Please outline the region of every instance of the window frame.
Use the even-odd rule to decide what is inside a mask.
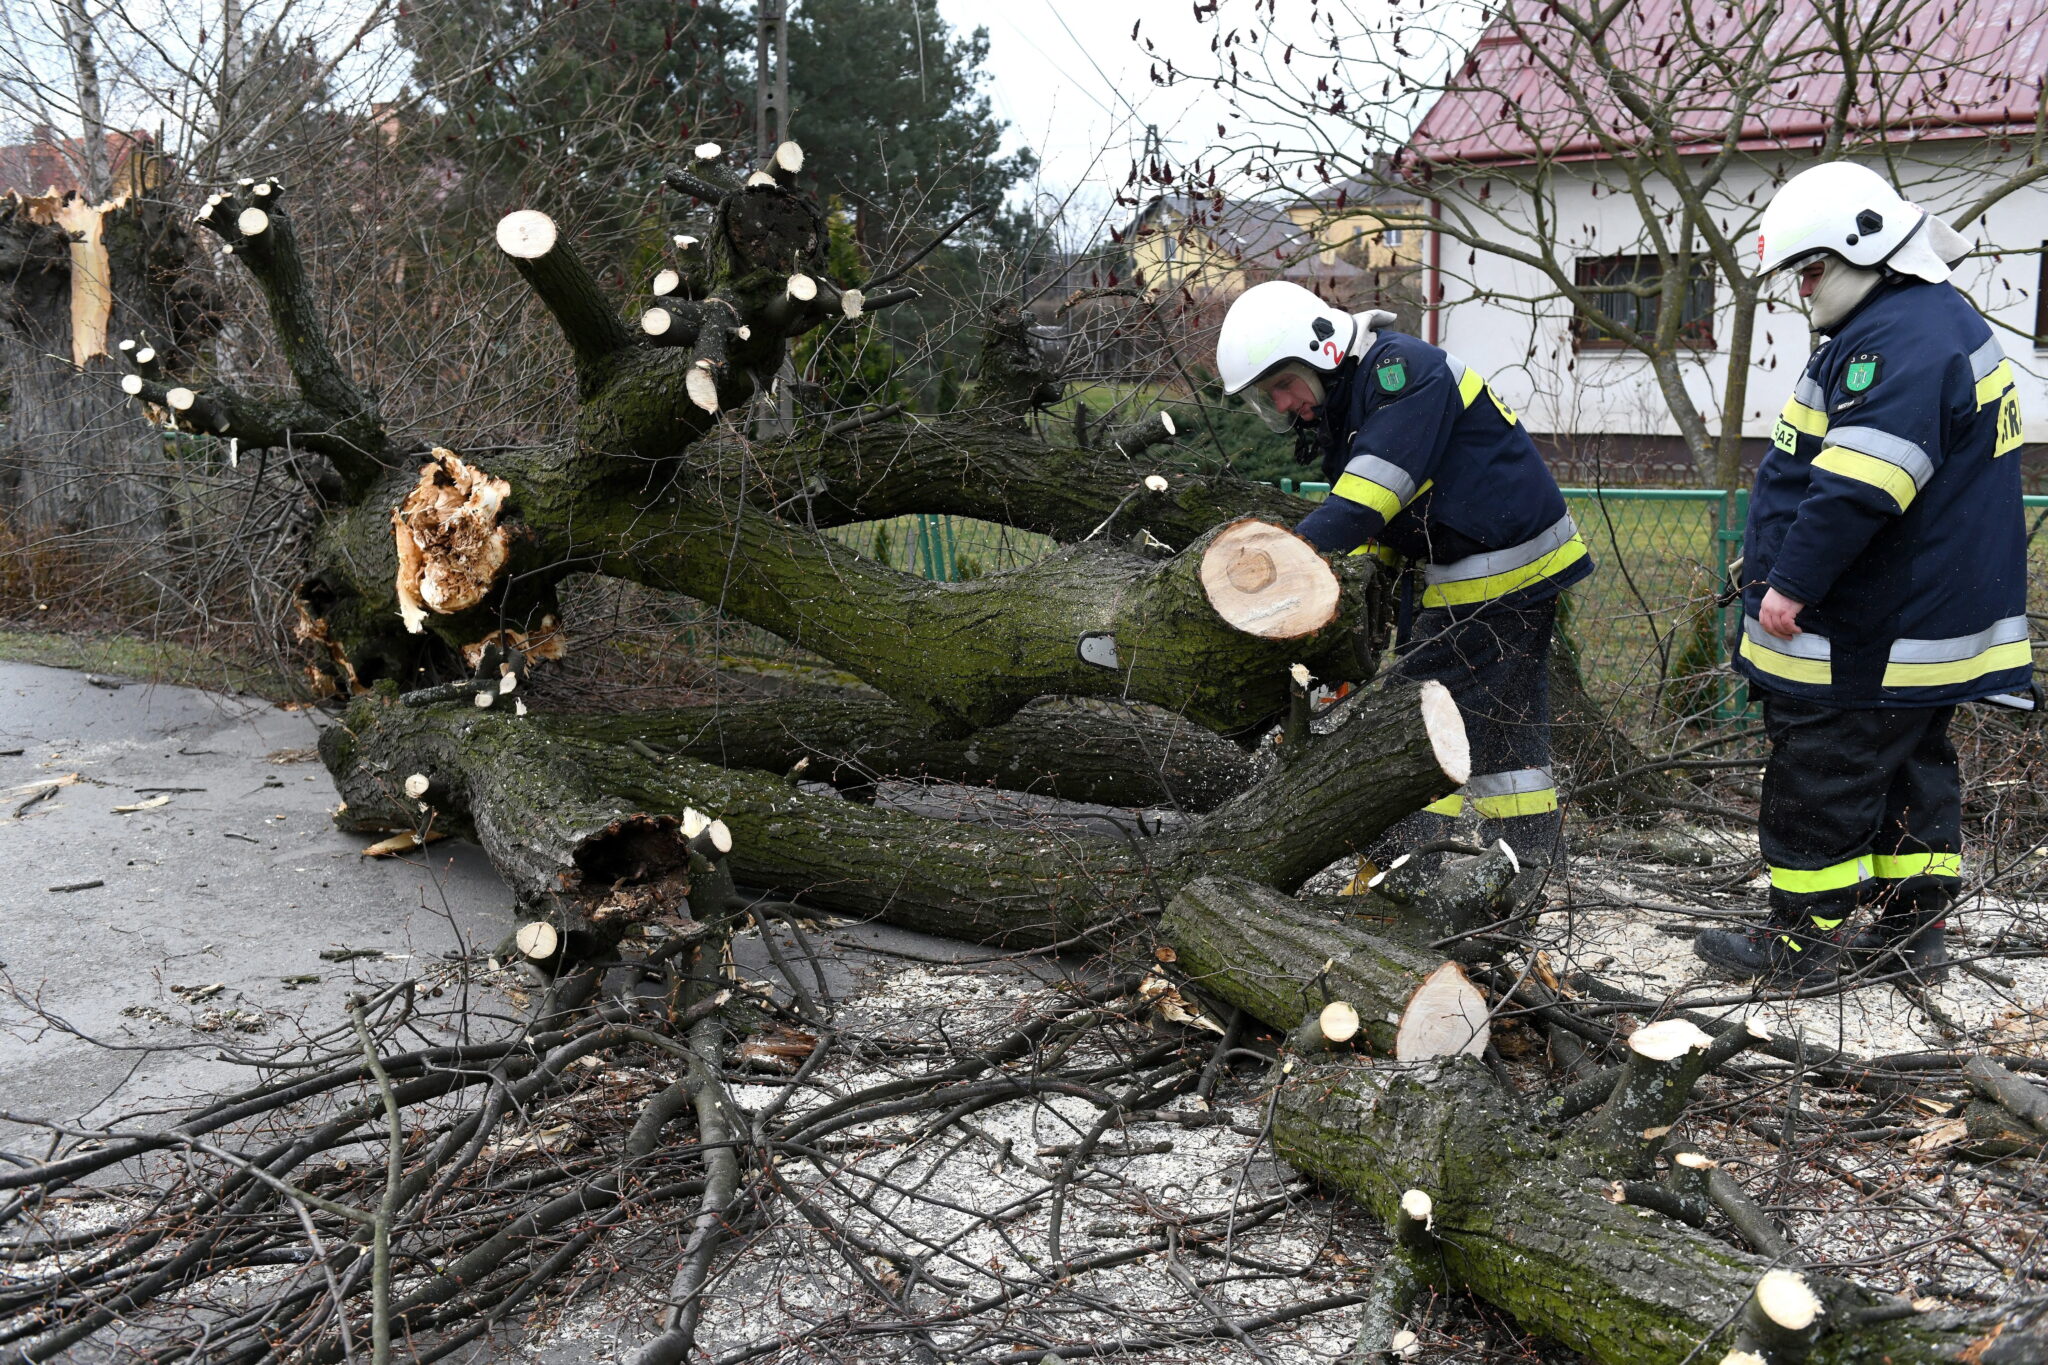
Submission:
[[[1662,274],[1656,255],[1644,253],[1618,253],[1602,256],[1579,256],[1574,258],[1574,284],[1597,299],[1604,294],[1630,304],[1637,332],[1654,333],[1660,300],[1653,296],[1637,296],[1618,289],[1600,290],[1599,268],[1629,263],[1636,273],[1612,282],[1630,286]],[[1692,284],[1683,303],[1679,345],[1686,350],[1705,353],[1719,350],[1713,327],[1718,278],[1710,261],[1695,255]],[[1583,311],[1574,307],[1571,325],[1575,351],[1611,352],[1635,349],[1627,342],[1599,329]],[[1612,316],[1617,309],[1601,305]]]

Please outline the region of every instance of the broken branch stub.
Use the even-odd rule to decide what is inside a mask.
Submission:
[[[400,612],[410,633],[422,633],[427,614],[453,615],[482,601],[510,557],[509,535],[498,519],[510,490],[509,483],[470,465],[449,450],[437,447],[420,471],[418,482],[392,516],[398,561],[396,588]]]

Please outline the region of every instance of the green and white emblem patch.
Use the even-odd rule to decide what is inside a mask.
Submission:
[[[1871,388],[1879,378],[1882,357],[1874,353],[1864,353],[1852,357],[1844,373],[1843,382],[1845,390],[1853,394],[1860,394]]]
[[[1375,369],[1375,378],[1381,390],[1386,393],[1391,394],[1399,392],[1405,388],[1407,381],[1405,362],[1398,358],[1386,361]]]

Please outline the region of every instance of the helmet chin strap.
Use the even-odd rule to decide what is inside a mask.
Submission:
[[[1825,260],[1822,274],[1808,301],[1813,329],[1826,332],[1853,311],[1882,279],[1883,271],[1855,266],[1831,254]]]

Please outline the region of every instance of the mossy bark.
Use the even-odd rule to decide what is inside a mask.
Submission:
[[[816,692],[743,703],[720,703],[619,716],[564,717],[559,727],[620,744],[634,738],[662,751],[725,766],[784,773],[801,760],[809,760],[802,776],[863,797],[883,778],[924,779],[1021,791],[1072,801],[1124,807],[1167,806],[1190,811],[1206,811],[1251,785],[1255,765],[1244,749],[1154,708],[1057,703],[1028,708],[1007,721],[961,739],[934,734],[903,708],[883,698]]]
[[[417,827],[423,821],[476,838],[528,908],[559,914],[571,929],[617,892],[662,875],[660,859],[634,847],[642,829],[693,808],[725,820],[736,840],[729,866],[741,881],[795,895],[826,909],[979,942],[1025,945],[1050,943],[1127,923],[1138,909],[1159,909],[1178,887],[1200,875],[1232,872],[1287,889],[1456,785],[1439,767],[1413,686],[1368,693],[1312,757],[1289,764],[1171,837],[1131,840],[955,825],[799,790],[782,778],[680,758],[652,759],[621,743],[618,726],[536,715],[520,718],[458,704],[411,708],[377,695],[360,699],[322,739],[322,755],[347,803],[339,821],[359,831]],[[414,773],[429,779],[426,813],[401,790]]]
[[[1419,984],[1445,957],[1363,932],[1345,920],[1319,914],[1293,898],[1240,878],[1200,878],[1184,886],[1170,903],[1160,925],[1160,936],[1174,948],[1177,969],[1196,986],[1284,1032],[1336,1000],[1350,1003],[1360,1014],[1361,1040],[1374,1054],[1392,1056],[1398,1019]],[[1370,895],[1355,897],[1362,911],[1391,914],[1395,907]]]
[[[1513,1314],[1521,1325],[1613,1365],[1675,1365],[1686,1360],[1719,1360],[1737,1316],[1770,1262],[1655,1213],[1611,1201],[1607,1184],[1558,1140],[1533,1128],[1485,1068],[1469,1058],[1407,1067],[1352,1062],[1303,1066],[1283,1083],[1275,1111],[1274,1142],[1281,1156],[1392,1221],[1402,1194],[1415,1188],[1431,1196],[1444,1268],[1452,1280]],[[1964,1359],[1972,1344],[1995,1337],[2005,1360],[2038,1359],[2048,1340],[2023,1319],[2004,1324],[1932,1313],[1858,1327],[1855,1320],[1880,1300],[1854,1285],[1812,1276],[1835,1328],[1816,1347],[1812,1361],[1895,1365]]]

